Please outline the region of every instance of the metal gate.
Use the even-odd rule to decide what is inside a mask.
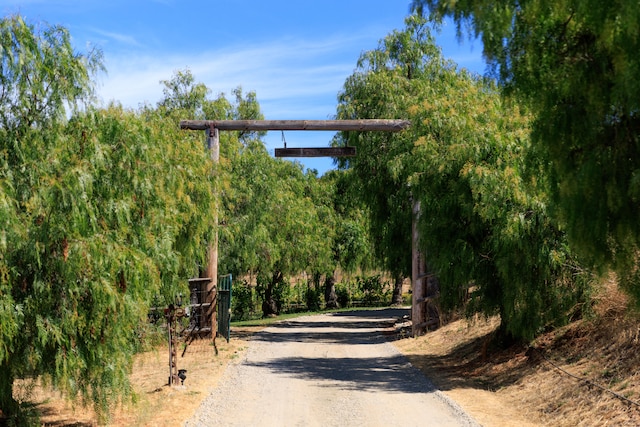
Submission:
[[[211,308],[210,297],[210,293],[207,289],[211,280],[210,278],[193,278],[189,279],[190,295],[189,315],[190,321],[189,327],[186,331],[191,340],[204,337],[211,334]]]
[[[217,314],[218,326],[218,334],[226,338],[228,343],[230,339],[230,325],[232,309],[231,310],[232,287],[232,274],[221,276],[218,277],[218,310]]]

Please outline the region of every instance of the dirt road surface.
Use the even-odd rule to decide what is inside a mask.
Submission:
[[[461,410],[458,405],[436,390],[426,377],[410,364],[385,338],[396,321],[408,312],[403,309],[383,309],[379,310],[335,313],[301,317],[279,323],[255,335],[242,362],[229,367],[218,385],[204,401],[192,418],[184,424],[189,427],[212,426],[274,427],[291,426],[400,426],[404,427],[419,426],[477,426],[478,424]]]

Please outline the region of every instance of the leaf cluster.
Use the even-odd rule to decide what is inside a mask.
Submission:
[[[533,114],[532,129],[532,149],[528,153],[533,173],[541,177],[540,183],[549,195],[553,214],[566,229],[572,245],[586,263],[599,270],[614,269],[623,284],[640,302],[640,290],[637,265],[638,244],[640,240],[638,192],[638,171],[640,167],[638,152],[640,83],[640,60],[636,52],[640,46],[639,9],[634,1],[603,2],[597,1],[535,1],[521,2],[416,0],[413,5],[436,18],[453,17],[460,30],[482,38],[486,57],[495,77],[499,79],[503,92],[526,104]]]
[[[194,273],[202,257],[201,249],[212,237],[213,226],[209,212],[214,206],[211,161],[193,138],[179,132],[174,122],[153,110],[134,113],[113,105],[105,109],[87,107],[66,118],[65,107],[90,94],[90,58],[72,53],[67,32],[54,26],[40,35],[15,16],[0,22],[0,36],[5,38],[1,54],[3,95],[8,100],[0,114],[0,372],[0,406],[9,417],[19,412],[11,394],[13,379],[38,376],[69,396],[94,405],[99,414],[105,417],[112,402],[131,393],[128,377],[138,326],[145,322],[151,296],[160,293],[171,299],[180,282]]]
[[[114,107],[107,110],[93,110],[75,117],[55,133],[31,132],[29,144],[49,147],[41,156],[28,159],[29,169],[22,164],[9,165],[18,194],[13,200],[17,216],[23,227],[7,243],[5,259],[9,272],[0,295],[3,303],[2,351],[0,355],[3,365],[18,377],[41,374],[60,390],[93,403],[104,413],[115,390],[128,392],[127,367],[134,351],[136,326],[146,320],[148,304],[153,294],[162,293],[169,297],[180,282],[194,273],[205,242],[210,238],[212,223],[204,213],[213,206],[209,163],[204,155],[193,149],[193,141],[178,138],[173,124],[156,117],[141,117]]]
[[[221,246],[225,247],[221,264],[234,274],[245,274],[250,271],[268,275],[277,272],[288,275],[308,270],[327,270],[325,265],[331,258],[330,254],[333,229],[333,214],[322,201],[318,180],[314,174],[303,172],[299,164],[271,158],[261,141],[254,141],[243,148],[231,167],[233,191],[225,194],[222,200],[225,226],[221,231]]]
[[[101,52],[97,49],[85,54],[74,52],[71,46],[69,32],[62,26],[49,26],[39,29],[26,23],[20,15],[0,19],[0,126],[7,131],[38,125],[45,125],[64,116],[67,107],[78,107],[80,102],[90,100],[93,92],[91,77],[97,72],[103,70]]]
[[[349,143],[358,147],[359,157],[350,164],[360,185],[367,186],[363,196],[377,219],[371,220],[378,236],[389,232],[389,222],[398,222],[406,239],[410,232],[410,197],[421,206],[419,218],[420,245],[430,266],[439,277],[442,304],[449,309],[464,304],[471,292],[470,311],[491,314],[498,312],[502,315],[503,332],[517,338],[531,338],[543,327],[565,321],[576,305],[583,301],[587,290],[585,283],[575,278],[580,269],[569,248],[564,234],[548,216],[545,195],[527,184],[525,156],[529,149],[529,117],[514,106],[503,102],[497,89],[488,81],[462,70],[442,58],[422,17],[407,18],[407,28],[402,32],[394,32],[381,43],[377,51],[364,53],[357,71],[347,81],[340,99],[339,115],[361,118],[401,117],[411,119],[412,130],[396,135],[345,135]],[[404,250],[404,259],[409,258],[410,242],[396,242],[392,250]]]

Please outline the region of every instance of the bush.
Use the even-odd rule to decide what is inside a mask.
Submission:
[[[362,294],[362,300],[365,306],[378,305],[383,305],[388,302],[390,289],[388,282],[382,282],[380,275],[373,275],[375,276],[363,277],[357,277],[357,285],[358,289]]]
[[[292,291],[291,286],[289,281],[283,278],[283,279],[277,282],[274,288],[273,292],[273,296],[279,313],[282,309],[287,307],[290,303]]]
[[[247,281],[243,280],[241,284],[233,287],[232,309],[233,315],[236,320],[242,320],[250,318],[255,311],[255,305],[253,289]]]
[[[323,289],[319,286],[309,283],[306,290],[305,295],[305,300],[307,307],[308,311],[319,311],[322,306],[322,301],[324,294]]]
[[[338,303],[342,308],[350,307],[352,303],[352,300],[348,285],[341,283],[337,283],[335,286],[336,293],[338,298]]]

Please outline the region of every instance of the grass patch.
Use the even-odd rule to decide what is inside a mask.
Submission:
[[[371,307],[352,307],[335,309],[325,310],[288,313],[281,314],[277,316],[264,318],[246,320],[236,321],[231,321],[231,327],[266,327],[281,321],[293,318],[329,313],[348,312],[367,310],[380,310],[388,307],[373,306]]]

